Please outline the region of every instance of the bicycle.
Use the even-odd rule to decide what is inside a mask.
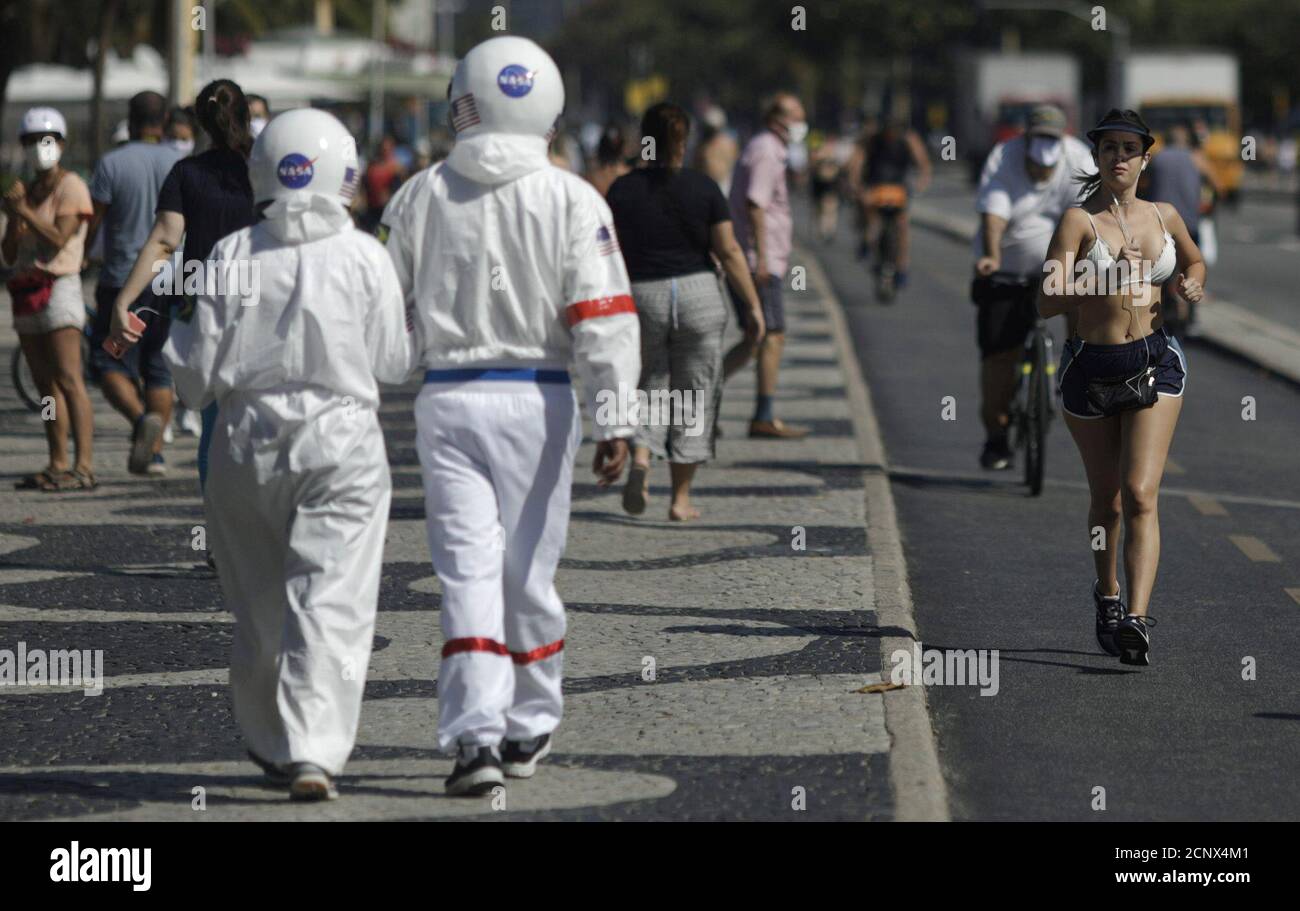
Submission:
[[[1012,444],[1015,449],[1023,449],[1024,481],[1032,497],[1041,495],[1045,470],[1046,439],[1049,427],[1056,414],[1054,379],[1057,365],[1054,355],[1054,343],[1043,318],[1035,313],[1034,324],[1026,339],[1023,354],[1017,368],[1017,383],[1009,414],[1012,432]],[[1014,286],[1024,290],[1027,300],[1031,290],[1037,287],[1036,281],[996,272],[990,279],[995,286]]]
[[[879,301],[889,304],[897,294],[896,271],[899,243],[898,220],[905,215],[908,193],[906,187],[900,184],[878,184],[867,189],[868,196],[866,205],[875,211],[882,222],[876,244],[876,263],[873,268],[876,296]]]

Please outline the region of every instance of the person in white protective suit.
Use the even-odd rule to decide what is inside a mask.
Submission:
[[[401,383],[411,372],[418,348],[392,261],[378,240],[354,229],[348,210],[358,178],[356,142],[337,119],[322,110],[300,109],[279,114],[258,137],[250,157],[250,179],[263,221],[219,240],[208,262],[208,291],[198,297],[192,313],[174,321],[165,351],[181,398],[193,410],[219,401],[220,417],[212,445],[206,507],[223,595],[236,620],[230,676],[235,712],[251,755],[273,785],[286,786],[295,800],[336,798],[335,783],[354,745],[373,636],[392,483],[377,412],[380,400],[377,382]],[[254,288],[229,273],[214,292],[213,270],[234,266],[250,271]]]
[[[441,625],[444,638],[438,681],[438,747],[457,756],[445,789],[452,794],[486,794],[509,777],[529,777],[549,749],[562,713],[561,678],[566,624],[563,604],[553,584],[567,534],[573,461],[583,431],[567,367],[572,360],[594,417],[595,470],[603,486],[617,480],[627,460],[627,439],[635,429],[635,392],[640,370],[639,327],[609,208],[589,183],[548,163],[548,138],[564,105],[563,87],[557,66],[539,46],[521,37],[497,37],[474,47],[456,67],[449,95],[455,144],[447,160],[413,176],[386,206],[381,228],[419,327],[426,382],[414,405],[432,562],[442,584]]]

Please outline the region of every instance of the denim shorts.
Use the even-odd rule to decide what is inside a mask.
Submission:
[[[170,327],[170,298],[155,298],[150,289],[146,289],[137,301],[137,306],[146,306],[160,311],[151,318],[140,341],[129,348],[121,359],[114,358],[102,348],[102,343],[110,335],[113,308],[120,289],[101,285],[96,287],[97,314],[91,337],[91,375],[98,383],[107,372],[123,373],[144,384],[146,389],[170,387],[172,383],[171,373],[162,352],[168,338]]]
[[[1102,345],[1087,343],[1076,337],[1066,341],[1057,374],[1064,410],[1076,418],[1095,419],[1113,416],[1095,409],[1087,395],[1087,384],[1094,380],[1134,375],[1146,369],[1148,364],[1156,366],[1155,387],[1158,395],[1177,397],[1183,395],[1187,374],[1186,360],[1177,338],[1167,335],[1163,329],[1142,339],[1118,345]]]

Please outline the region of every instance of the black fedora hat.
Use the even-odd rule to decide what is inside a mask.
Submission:
[[[1141,137],[1143,142],[1143,152],[1147,151],[1155,141],[1155,137],[1151,133],[1147,125],[1136,111],[1130,110],[1111,109],[1099,122],[1095,127],[1087,132],[1087,136],[1094,146],[1098,144],[1102,133],[1115,131],[1132,133]]]

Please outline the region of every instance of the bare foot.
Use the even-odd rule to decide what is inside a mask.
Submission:
[[[700,512],[690,505],[680,506],[674,504],[670,509],[669,516],[670,520],[684,522],[700,518]]]

